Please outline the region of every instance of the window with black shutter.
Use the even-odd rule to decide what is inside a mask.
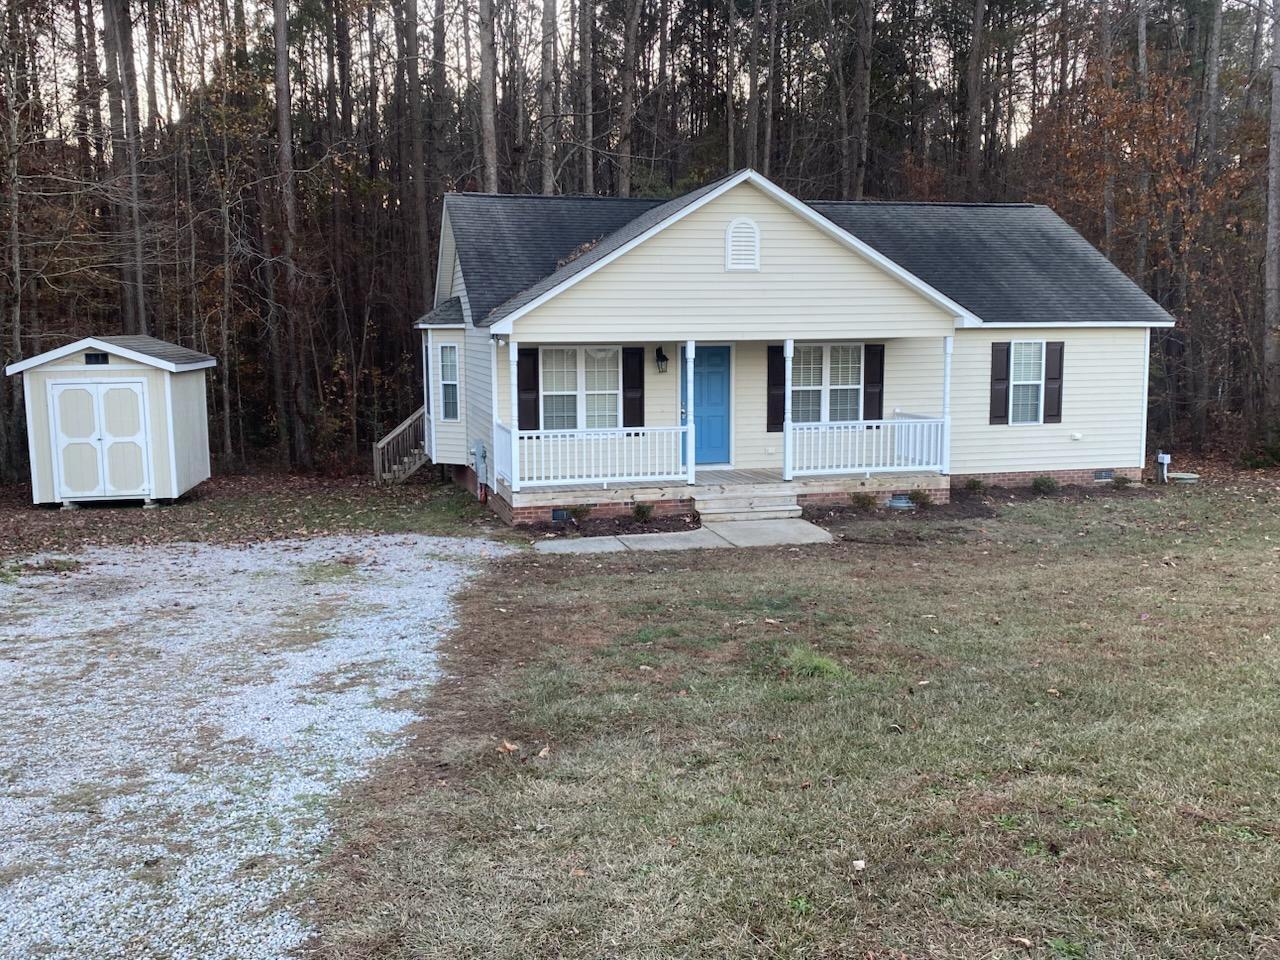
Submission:
[[[643,427],[645,423],[645,349],[640,347],[622,348],[622,414],[624,427]]]
[[[518,353],[517,387],[518,393],[518,430],[540,430],[539,391],[539,354],[537,348],[519,348]]]
[[[989,417],[989,424],[1007,424],[1009,420],[1009,410],[1010,342],[996,342],[992,344]]]

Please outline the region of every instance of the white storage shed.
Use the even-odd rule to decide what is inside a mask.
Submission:
[[[210,476],[205,370],[216,366],[215,358],[150,336],[89,337],[8,366],[5,374],[23,376],[33,502],[71,505],[82,501],[175,499]]]

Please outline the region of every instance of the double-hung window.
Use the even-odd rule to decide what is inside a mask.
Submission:
[[[1011,343],[1010,366],[1010,401],[1009,424],[1038,424],[1042,422],[1045,363],[1045,344],[1040,341],[1015,341]]]
[[[541,374],[540,378],[542,430],[610,429],[620,427],[622,390],[621,375],[621,352],[619,347],[556,347],[541,349]]]
[[[862,404],[863,348],[861,344],[836,344],[826,345],[804,344],[795,346],[792,363],[792,391],[791,418],[794,423],[847,422],[861,419]]]
[[[459,417],[459,380],[458,349],[456,345],[447,344],[440,347],[440,363],[441,419],[447,421],[457,421]]]

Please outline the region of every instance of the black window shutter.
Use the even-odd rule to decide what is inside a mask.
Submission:
[[[992,346],[989,424],[1007,424],[1009,420],[1009,404],[1010,352],[1011,344],[1007,342],[994,342]]]
[[[643,427],[645,423],[645,348],[635,347],[622,348],[622,414],[624,427]]]
[[[519,348],[518,353],[518,371],[517,376],[519,430],[538,430],[540,426],[539,393],[539,353],[537,348]]]
[[[865,344],[864,349],[864,360],[863,383],[864,389],[863,420],[883,420],[884,365],[885,348],[883,344]]]
[[[767,432],[782,432],[784,423],[785,409],[785,360],[782,345],[769,345],[767,349]]]
[[[1064,342],[1047,342],[1046,347],[1045,380],[1044,389],[1044,423],[1062,423],[1062,399],[1064,356]]]

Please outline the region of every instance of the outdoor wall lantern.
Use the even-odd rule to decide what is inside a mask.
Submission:
[[[656,349],[655,357],[657,368],[659,373],[666,373],[668,364],[668,358],[660,345]]]

